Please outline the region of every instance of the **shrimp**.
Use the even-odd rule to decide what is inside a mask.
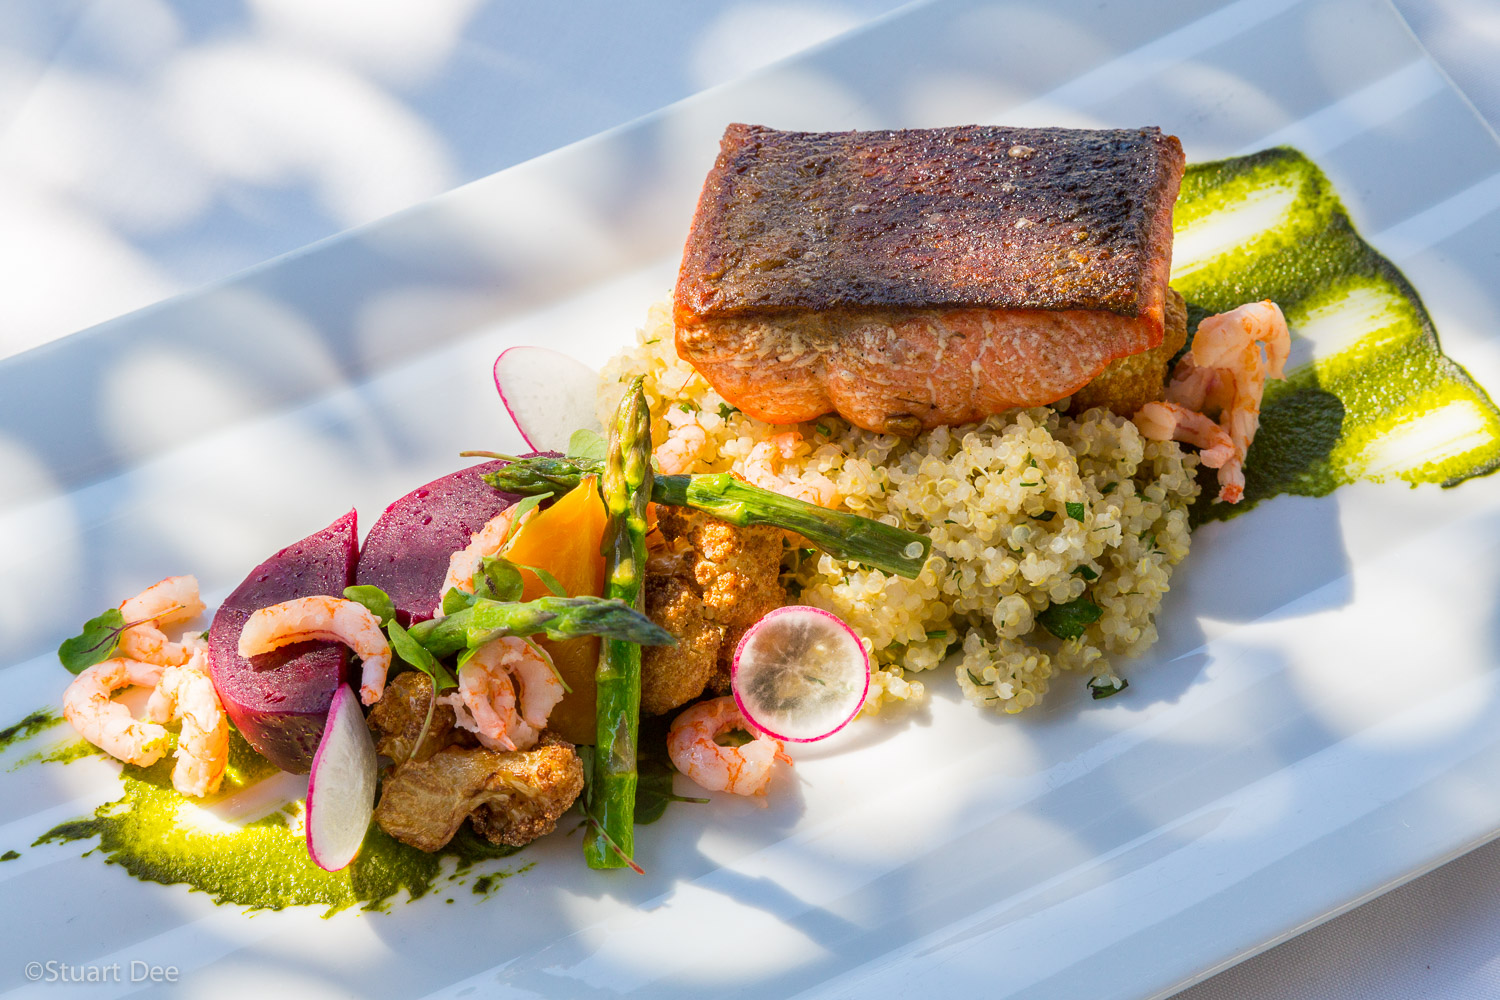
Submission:
[[[1146,404],[1133,418],[1144,437],[1155,440],[1180,440],[1204,449],[1203,463],[1219,470],[1220,500],[1234,504],[1244,496],[1243,464],[1259,425],[1260,405],[1267,377],[1282,379],[1290,348],[1290,334],[1278,305],[1267,300],[1239,306],[1228,312],[1205,318],[1199,325],[1190,350],[1177,365],[1167,390],[1167,402]],[[1203,413],[1218,410],[1217,432],[1208,426],[1212,421]]]
[[[653,455],[656,459],[659,473],[669,475],[689,472],[708,442],[708,435],[702,426],[694,420],[671,426],[666,439],[654,449]],[[668,422],[672,422],[672,414],[682,412],[674,410],[668,413]]]
[[[1235,455],[1235,447],[1227,431],[1215,421],[1196,410],[1175,402],[1152,402],[1144,405],[1133,418],[1143,436],[1153,440],[1180,440],[1200,449],[1202,463],[1211,468],[1220,468]]]
[[[120,611],[126,623],[138,623],[122,631],[119,638],[119,650],[126,657],[163,666],[183,664],[189,659],[191,649],[183,644],[171,642],[159,626],[191,619],[206,609],[199,596],[198,582],[193,575],[167,577],[119,605]]]
[[[755,445],[743,465],[743,473],[748,482],[769,489],[785,483],[787,477],[781,476],[780,467],[783,463],[796,457],[802,442],[802,435],[796,431],[788,431],[774,435]]]
[[[437,702],[453,707],[458,727],[475,733],[483,745],[493,750],[526,750],[534,747],[551,713],[565,693],[548,655],[531,643],[517,637],[501,637],[482,645],[458,671],[459,690],[439,698]],[[516,688],[519,684],[519,708]]]
[[[207,673],[206,651],[196,648],[185,664],[165,667],[146,707],[146,717],[156,723],[165,723],[176,717],[182,720],[172,775],[173,785],[181,794],[199,797],[209,795],[217,791],[227,767],[229,738],[227,718],[214,686]]]
[[[777,434],[755,445],[742,465],[745,481],[764,489],[821,506],[830,507],[838,502],[837,490],[832,481],[820,473],[799,476],[786,474],[780,466],[798,456],[803,444],[802,434],[794,430]]]
[[[501,552],[517,530],[535,514],[536,508],[531,508],[515,523],[515,507],[510,507],[498,514],[472,535],[467,546],[451,555],[447,573],[438,591],[440,596],[455,588],[466,593],[474,593],[474,577],[479,572],[486,557],[491,557]],[[436,617],[444,617],[440,602],[434,613]]]
[[[85,740],[120,760],[143,767],[153,764],[163,756],[168,744],[166,729],[155,722],[135,720],[126,706],[111,700],[115,692],[127,686],[153,687],[158,683],[165,668],[159,664],[148,663],[125,657],[116,657],[91,666],[82,671],[68,687],[63,698],[64,717]]]
[[[792,762],[785,753],[783,742],[758,731],[748,725],[731,695],[696,703],[676,717],[670,729],[667,741],[669,756],[676,767],[703,788],[712,791],[726,791],[743,795],[764,795],[776,759]],[[740,747],[722,746],[715,741],[717,736],[736,729],[751,733],[754,739]]]
[[[381,629],[379,619],[365,607],[353,601],[320,595],[300,598],[257,610],[247,620],[239,638],[238,651],[240,656],[248,658],[288,644],[310,640],[332,640],[347,644],[362,660],[360,696],[363,705],[375,704],[382,696],[391,657],[390,647]]]
[[[1283,315],[1275,303],[1267,300],[1243,305],[1229,312],[1206,318],[1199,324],[1189,356],[1194,369],[1215,369],[1226,374],[1229,384],[1223,388],[1219,402],[1227,420],[1227,429],[1242,459],[1258,428],[1260,405],[1267,376],[1282,380],[1290,346],[1290,337]],[[1174,398],[1170,386],[1168,399]]]

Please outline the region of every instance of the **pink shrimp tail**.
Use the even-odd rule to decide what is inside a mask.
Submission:
[[[1244,496],[1243,463],[1259,426],[1260,406],[1267,377],[1282,379],[1290,348],[1289,333],[1279,306],[1268,300],[1242,305],[1228,312],[1205,318],[1199,325],[1190,351],[1178,362],[1166,392],[1167,401],[1147,403],[1133,418],[1143,435],[1154,440],[1177,440],[1200,448],[1203,465],[1218,469],[1219,500],[1237,504]],[[1217,422],[1204,411],[1217,411]]]
[[[1221,425],[1199,412],[1174,402],[1152,402],[1144,405],[1133,418],[1142,435],[1155,441],[1177,440],[1199,448],[1201,460],[1205,466],[1217,469],[1221,488],[1219,498],[1225,502],[1236,503],[1243,497],[1244,482],[1242,460],[1231,436]]]
[[[1191,355],[1185,355],[1178,363],[1166,391],[1166,400],[1203,413],[1227,410],[1233,405],[1236,391],[1235,372],[1223,367],[1204,367],[1197,365]]]
[[[1152,402],[1144,405],[1132,418],[1143,435],[1149,439],[1161,441],[1175,440],[1194,445],[1202,450],[1201,458],[1204,464],[1212,468],[1220,468],[1235,457],[1234,444],[1230,436],[1220,425],[1201,413],[1178,403],[1170,402]]]
[[[1283,313],[1275,303],[1268,299],[1258,304],[1263,306],[1269,315],[1268,333],[1260,339],[1265,347],[1269,377],[1280,380],[1285,378],[1284,369],[1290,353],[1290,337]]]

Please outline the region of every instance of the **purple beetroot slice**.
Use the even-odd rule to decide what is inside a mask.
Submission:
[[[479,477],[500,467],[503,463],[489,462],[469,467],[431,482],[394,501],[370,530],[362,548],[356,575],[358,584],[378,586],[392,598],[398,621],[404,626],[431,618],[441,598],[439,590],[447,572],[451,555],[467,545],[473,533],[521,498],[495,490]]]
[[[278,552],[254,570],[217,611],[209,635],[211,677],[232,722],[256,750],[281,769],[300,774],[309,771],[337,688],[351,678],[349,650],[343,644],[323,641],[295,643],[249,659],[238,656],[238,639],[246,621],[255,610],[296,598],[317,595],[340,596],[353,581],[358,554],[356,512],[351,511],[326,528]]]

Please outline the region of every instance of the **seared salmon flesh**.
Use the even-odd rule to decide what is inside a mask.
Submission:
[[[1163,342],[1172,238],[1171,214],[1185,162],[1178,139],[1155,130],[1028,129],[982,126],[875,132],[801,133],[737,124],[728,127],[699,201],[674,295],[678,354],[693,364],[725,399],[756,418],[790,424],[835,411],[864,429],[907,435],[939,425],[971,422],[1014,407],[1051,403],[1084,387],[1116,359],[1151,350]]]

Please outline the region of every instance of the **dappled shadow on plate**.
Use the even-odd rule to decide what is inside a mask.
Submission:
[[[671,983],[725,994],[783,994],[828,980],[917,941],[909,954],[936,954],[1000,935],[987,978],[1006,956],[1046,940],[1096,935],[1096,949],[1119,947],[1131,929],[1090,923],[1114,880],[1154,878],[1156,865],[1194,844],[1228,838],[1259,844],[1255,812],[1217,802],[1225,787],[1250,788],[1379,722],[1381,715],[1328,713],[1308,697],[1307,666],[1276,642],[1206,635],[1200,621],[1307,627],[1311,617],[1350,603],[1350,564],[1333,499],[1278,497],[1229,522],[1203,525],[1161,616],[1161,644],[1139,663],[1120,665],[1132,688],[1102,703],[1086,700],[1080,677],[1060,676],[1042,709],[1019,719],[977,715],[928,775],[893,789],[882,771],[851,767],[875,825],[858,844],[806,826],[814,794],[795,772],[777,779],[768,808],[718,797],[709,806],[674,805],[659,824],[642,829],[637,854],[648,875],[586,870],[577,832],[560,831],[499,867],[537,866],[485,900],[468,892],[438,893],[384,915],[343,914],[322,925],[295,915],[262,915],[247,923],[209,920],[194,901],[180,911],[206,961],[228,955],[199,982],[228,982],[240,974],[327,992],[426,993],[473,975],[477,994],[499,982],[541,993],[615,996]],[[723,123],[734,118],[813,128],[944,124],[949,92],[976,93],[966,80],[988,81],[961,117],[995,115],[1149,38],[1158,26],[1132,9],[1113,24],[1068,22],[1068,44],[1039,59],[1014,48],[999,60],[989,38],[1022,15],[1043,26],[1051,15],[1028,7],[936,5],[747,88],[715,96],[591,146],[595,158],[558,156],[493,180],[483,191],[355,233],[336,247],[259,271],[205,296],[97,328],[0,368],[0,426],[28,474],[3,484],[8,509],[51,503],[57,545],[12,550],[57,561],[45,571],[0,563],[21,599],[0,640],[0,659],[40,650],[130,589],[120,581],[171,559],[158,575],[212,564],[204,589],[226,588],[261,557],[307,531],[279,533],[298,508],[329,506],[306,519],[309,531],[347,508],[349,491],[379,504],[432,477],[431,456],[482,444],[480,394],[499,420],[480,359],[506,344],[487,329],[676,253]],[[926,676],[938,703],[855,724],[838,744],[806,751],[809,766],[831,755],[873,757],[954,723],[952,676]],[[1270,788],[1255,802],[1265,823],[1307,803],[1296,788]],[[1255,137],[1210,115],[1221,90],[1196,105],[1221,145]],[[1128,100],[1129,86],[1053,101],[1084,120],[1093,100]],[[927,807],[932,830],[905,842],[889,829]],[[199,443],[236,450],[224,469],[178,450]],[[589,350],[623,345],[631,322],[614,317]],[[223,517],[172,506],[183,496],[224,500]],[[1101,113],[1096,124],[1138,124],[1145,105]],[[393,375],[426,360],[434,366],[417,391]],[[192,471],[228,483],[219,494],[183,487]],[[261,420],[275,429],[263,447],[234,435]],[[153,482],[114,480],[135,465],[155,462]],[[1272,100],[1256,105],[1267,127],[1292,114]],[[940,67],[912,57],[919,51],[949,53]]]

